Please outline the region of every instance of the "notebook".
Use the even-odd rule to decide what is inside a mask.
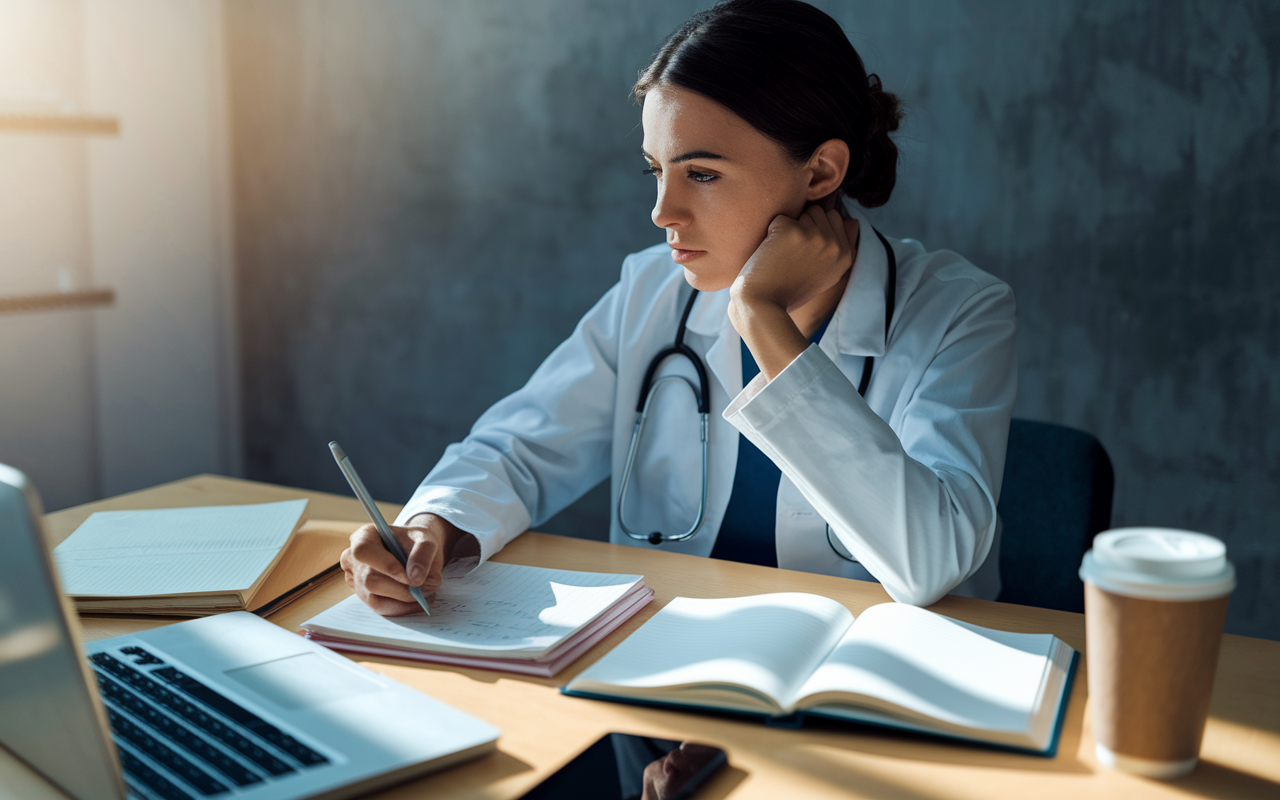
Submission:
[[[280,610],[323,583],[327,579],[341,573],[340,558],[342,552],[349,546],[351,533],[361,524],[353,521],[309,519],[302,525],[286,547],[280,559],[270,571],[247,605],[247,609],[264,618]]]
[[[81,612],[199,616],[258,607],[306,581],[312,575],[299,575],[300,567],[310,568],[313,558],[290,558],[287,574],[261,591],[304,522],[307,499],[262,504],[95,512],[52,552],[65,590]],[[333,547],[332,540],[320,545],[325,560]],[[306,537],[308,549],[324,537]]]
[[[653,591],[643,584],[643,576],[567,571],[487,561],[469,573],[449,575],[431,603],[431,613],[385,618],[370,609],[354,595],[301,624],[307,637],[334,649],[545,676],[554,675],[636,613],[653,598]]]
[[[834,600],[810,594],[783,593],[724,599],[675,598],[623,642],[561,689],[564,694],[688,709],[704,709],[760,716],[778,724],[801,725],[809,716],[873,724],[941,735],[1046,755],[1055,753],[1077,658],[1074,650],[1050,634],[1021,634],[987,629],[912,606],[890,603],[873,606],[857,617]]]

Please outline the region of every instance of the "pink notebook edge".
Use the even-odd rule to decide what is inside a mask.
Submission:
[[[643,590],[633,593],[629,601],[620,603],[611,611],[606,611],[540,660],[509,659],[436,653],[414,649],[366,643],[304,631],[300,633],[306,638],[335,651],[350,652],[409,660],[469,667],[542,677],[552,677],[610,634],[652,601],[655,595],[654,589],[641,585]]]

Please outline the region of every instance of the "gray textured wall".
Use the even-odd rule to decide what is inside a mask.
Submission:
[[[378,497],[403,501],[446,444],[461,437],[484,407],[519,385],[615,278],[624,254],[662,240],[648,219],[653,184],[640,174],[638,110],[627,98],[633,76],[662,38],[703,2],[557,0],[485,2],[233,2],[227,4],[248,470],[251,478],[343,491],[324,444],[342,440]],[[1241,575],[1228,630],[1280,639],[1280,425],[1280,279],[1280,133],[1277,128],[1280,6],[1260,0],[1240,3],[1120,0],[1048,2],[820,2],[841,22],[873,71],[908,103],[900,189],[877,217],[883,230],[962,253],[1015,286],[1020,305],[1020,393],[1017,415],[1083,427],[1099,435],[1116,464],[1116,524],[1167,524],[1223,536]],[[597,538],[606,532],[606,494],[596,490],[545,528]]]

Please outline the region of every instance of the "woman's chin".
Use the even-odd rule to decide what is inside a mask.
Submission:
[[[727,274],[722,271],[710,271],[700,268],[696,271],[687,266],[683,268],[685,281],[698,291],[707,293],[719,291],[727,288],[732,285],[737,273]]]

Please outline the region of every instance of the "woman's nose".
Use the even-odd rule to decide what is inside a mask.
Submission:
[[[659,180],[658,184],[657,197],[651,214],[651,218],[656,226],[666,229],[673,229],[681,227],[687,224],[689,220],[689,213],[687,207],[681,200],[677,193],[670,190],[666,181]]]

